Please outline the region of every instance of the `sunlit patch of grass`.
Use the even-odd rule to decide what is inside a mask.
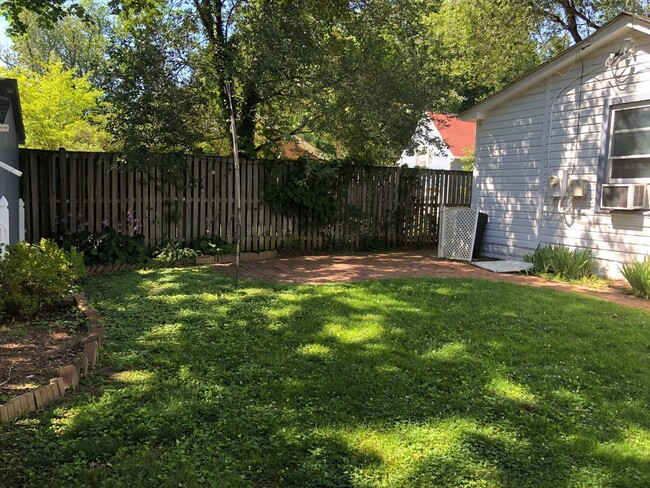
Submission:
[[[621,439],[601,444],[596,450],[596,454],[611,458],[619,459],[623,462],[629,461],[650,462],[650,430],[642,428],[638,426],[629,426],[623,433]]]
[[[334,339],[341,342],[349,344],[362,343],[378,339],[383,335],[384,331],[383,327],[376,322],[376,317],[368,316],[364,316],[363,318],[355,320],[356,325],[350,328],[349,325],[335,324],[330,323],[325,325],[320,335],[324,338],[330,339]]]
[[[317,358],[325,358],[332,355],[332,350],[328,347],[324,345],[315,343],[311,343],[300,347],[298,350],[298,353],[304,356]]]
[[[505,378],[500,377],[492,379],[488,386],[488,389],[495,394],[502,397],[517,403],[530,406],[534,406],[536,403],[536,398],[526,387],[520,384],[517,384]]]
[[[466,344],[459,342],[450,342],[426,352],[421,356],[425,359],[448,360],[446,361],[462,358],[468,356],[467,348]]]
[[[175,323],[167,323],[159,325],[151,329],[144,337],[148,341],[159,341],[161,338],[166,339],[178,338],[182,332],[183,325],[182,322],[177,322]],[[180,309],[179,313],[179,317],[182,318],[186,311]]]
[[[478,463],[474,461],[475,454],[468,440],[477,437],[483,438],[490,442],[506,445],[508,449],[525,449],[529,447],[525,440],[518,439],[505,431],[489,427],[483,427],[471,420],[460,418],[453,418],[445,420],[428,422],[423,424],[407,423],[400,423],[389,429],[378,430],[370,428],[339,432],[349,445],[356,447],[367,455],[381,460],[381,464],[370,470],[358,472],[355,486],[372,486],[388,484],[390,486],[416,486],[426,479],[432,486],[441,484],[464,484],[491,485],[499,480],[499,468],[495,463],[485,462]]]
[[[127,370],[114,373],[110,376],[112,380],[118,381],[124,383],[144,383],[152,380],[153,374],[151,371],[141,370]]]

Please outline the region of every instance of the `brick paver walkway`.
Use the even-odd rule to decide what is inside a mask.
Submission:
[[[556,282],[537,277],[514,274],[497,274],[466,263],[438,259],[433,251],[403,251],[384,253],[361,253],[346,255],[292,256],[260,261],[241,263],[240,276],[245,279],[296,284],[319,284],[377,279],[413,277],[445,277],[476,278],[577,292],[611,301],[623,305],[650,311],[650,300],[645,300],[626,295],[616,288],[596,290],[585,287]],[[230,277],[234,277],[235,273],[234,263],[226,265],[215,265],[218,271]]]

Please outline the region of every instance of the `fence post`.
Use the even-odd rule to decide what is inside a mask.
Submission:
[[[3,195],[0,199],[0,257],[4,256],[4,245],[9,245],[9,205],[7,200]]]
[[[19,199],[18,208],[18,241],[23,242],[25,241],[25,206],[24,202],[22,198]]]

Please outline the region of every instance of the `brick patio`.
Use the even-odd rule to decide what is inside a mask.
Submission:
[[[546,280],[538,277],[514,274],[497,274],[465,263],[438,259],[434,251],[402,251],[382,253],[362,253],[339,255],[293,256],[253,262],[242,263],[240,269],[240,278],[291,284],[320,284],[377,279],[417,277],[443,277],[476,278],[577,292],[611,301],[626,306],[650,311],[650,300],[640,299],[624,294],[619,286],[602,290],[598,290]],[[213,266],[221,273],[234,279],[235,273],[234,264]]]

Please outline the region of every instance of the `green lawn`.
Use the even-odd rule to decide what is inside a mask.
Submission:
[[[239,291],[210,268],[187,268],[133,273],[96,279],[85,285],[92,301],[106,320],[109,341],[102,355],[102,370],[85,382],[82,393],[68,397],[57,407],[0,428],[0,486],[140,486],[334,486],[450,486],[650,486],[650,314],[577,295],[485,281],[436,279],[382,281],[314,287],[277,286],[246,283]]]

